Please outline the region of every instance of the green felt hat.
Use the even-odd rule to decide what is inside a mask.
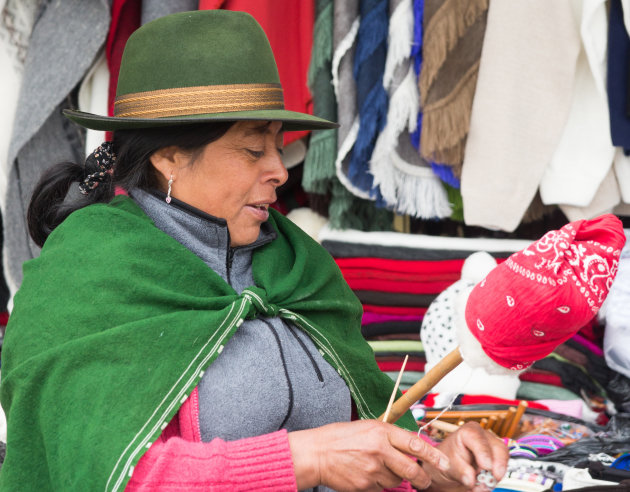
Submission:
[[[200,10],[169,15],[145,24],[131,35],[126,45],[121,62],[113,117],[99,115],[72,110],[64,110],[64,114],[73,121],[87,128],[98,130],[113,130],[165,126],[218,121],[262,120],[283,121],[285,130],[305,130],[337,127],[336,123],[307,114],[285,110],[282,89],[273,53],[264,31],[252,16],[243,12],[220,10]]]

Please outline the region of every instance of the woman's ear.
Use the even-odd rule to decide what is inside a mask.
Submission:
[[[178,148],[174,146],[167,147],[164,147],[159,149],[150,156],[151,163],[160,176],[160,181],[165,180],[162,182],[166,183],[174,172],[181,166],[180,159],[180,152]]]

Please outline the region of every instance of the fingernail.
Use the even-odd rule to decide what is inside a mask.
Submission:
[[[414,451],[419,451],[422,449],[422,445],[418,439],[412,439],[410,445],[411,449]]]
[[[450,467],[450,461],[444,456],[439,459],[438,466],[441,471],[448,471]]]

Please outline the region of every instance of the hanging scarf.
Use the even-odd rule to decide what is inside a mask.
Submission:
[[[272,210],[269,224],[277,231],[278,238],[253,252],[252,267],[256,285],[239,295],[198,257],[156,227],[130,198],[121,196],[106,204],[91,205],[74,213],[49,236],[40,257],[25,264],[24,284],[16,296],[3,347],[1,399],[8,421],[7,456],[0,473],[0,490],[21,491],[123,490],[138,460],[167,425],[244,319],[280,316],[306,331],[324,356],[346,381],[361,418],[376,418],[385,410],[394,382],[378,369],[372,352],[360,333],[361,306],[343,279],[329,254],[287,219]],[[418,429],[409,412],[401,425]]]
[[[418,123],[419,97],[416,74],[411,56],[414,38],[414,12],[412,0],[390,0],[390,9],[388,49],[383,78],[383,85],[387,89],[389,104],[386,125],[378,137],[370,160],[370,171],[387,204],[399,213],[427,219],[448,217],[451,211],[446,192],[426,161],[420,158],[412,144],[410,134],[415,131]]]
[[[332,60],[333,22],[333,0],[317,0],[315,4],[316,9],[313,33],[313,45],[307,80],[309,88],[313,96],[313,114],[328,120],[335,121],[337,117],[337,110],[335,96],[332,84],[331,64]],[[332,180],[336,179],[335,162],[337,143],[337,130],[332,128],[327,130],[316,130],[312,132],[309,142],[309,147],[305,157],[302,183],[304,190],[311,193],[324,194],[328,193],[332,186]]]
[[[486,23],[488,0],[425,0],[424,20],[423,63],[419,81],[424,123],[420,139],[420,152],[425,159],[452,166],[455,176],[460,177],[466,138],[468,131]]]
[[[384,206],[378,187],[373,187],[373,177],[369,172],[369,162],[378,135],[384,128],[387,116],[388,98],[382,82],[387,50],[388,20],[388,0],[359,0],[360,20],[353,70],[357,89],[357,103],[359,114],[359,128],[350,159],[347,171],[347,177],[353,186],[351,190],[356,187],[376,201],[377,205]]]

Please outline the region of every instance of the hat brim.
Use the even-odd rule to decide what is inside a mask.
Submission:
[[[339,124],[314,116],[302,113],[280,109],[270,110],[259,110],[195,115],[175,117],[153,118],[133,118],[111,117],[67,109],[63,109],[63,114],[74,122],[89,129],[107,131],[148,128],[228,121],[280,121],[284,123],[283,130],[288,131],[326,129],[337,128]]]

